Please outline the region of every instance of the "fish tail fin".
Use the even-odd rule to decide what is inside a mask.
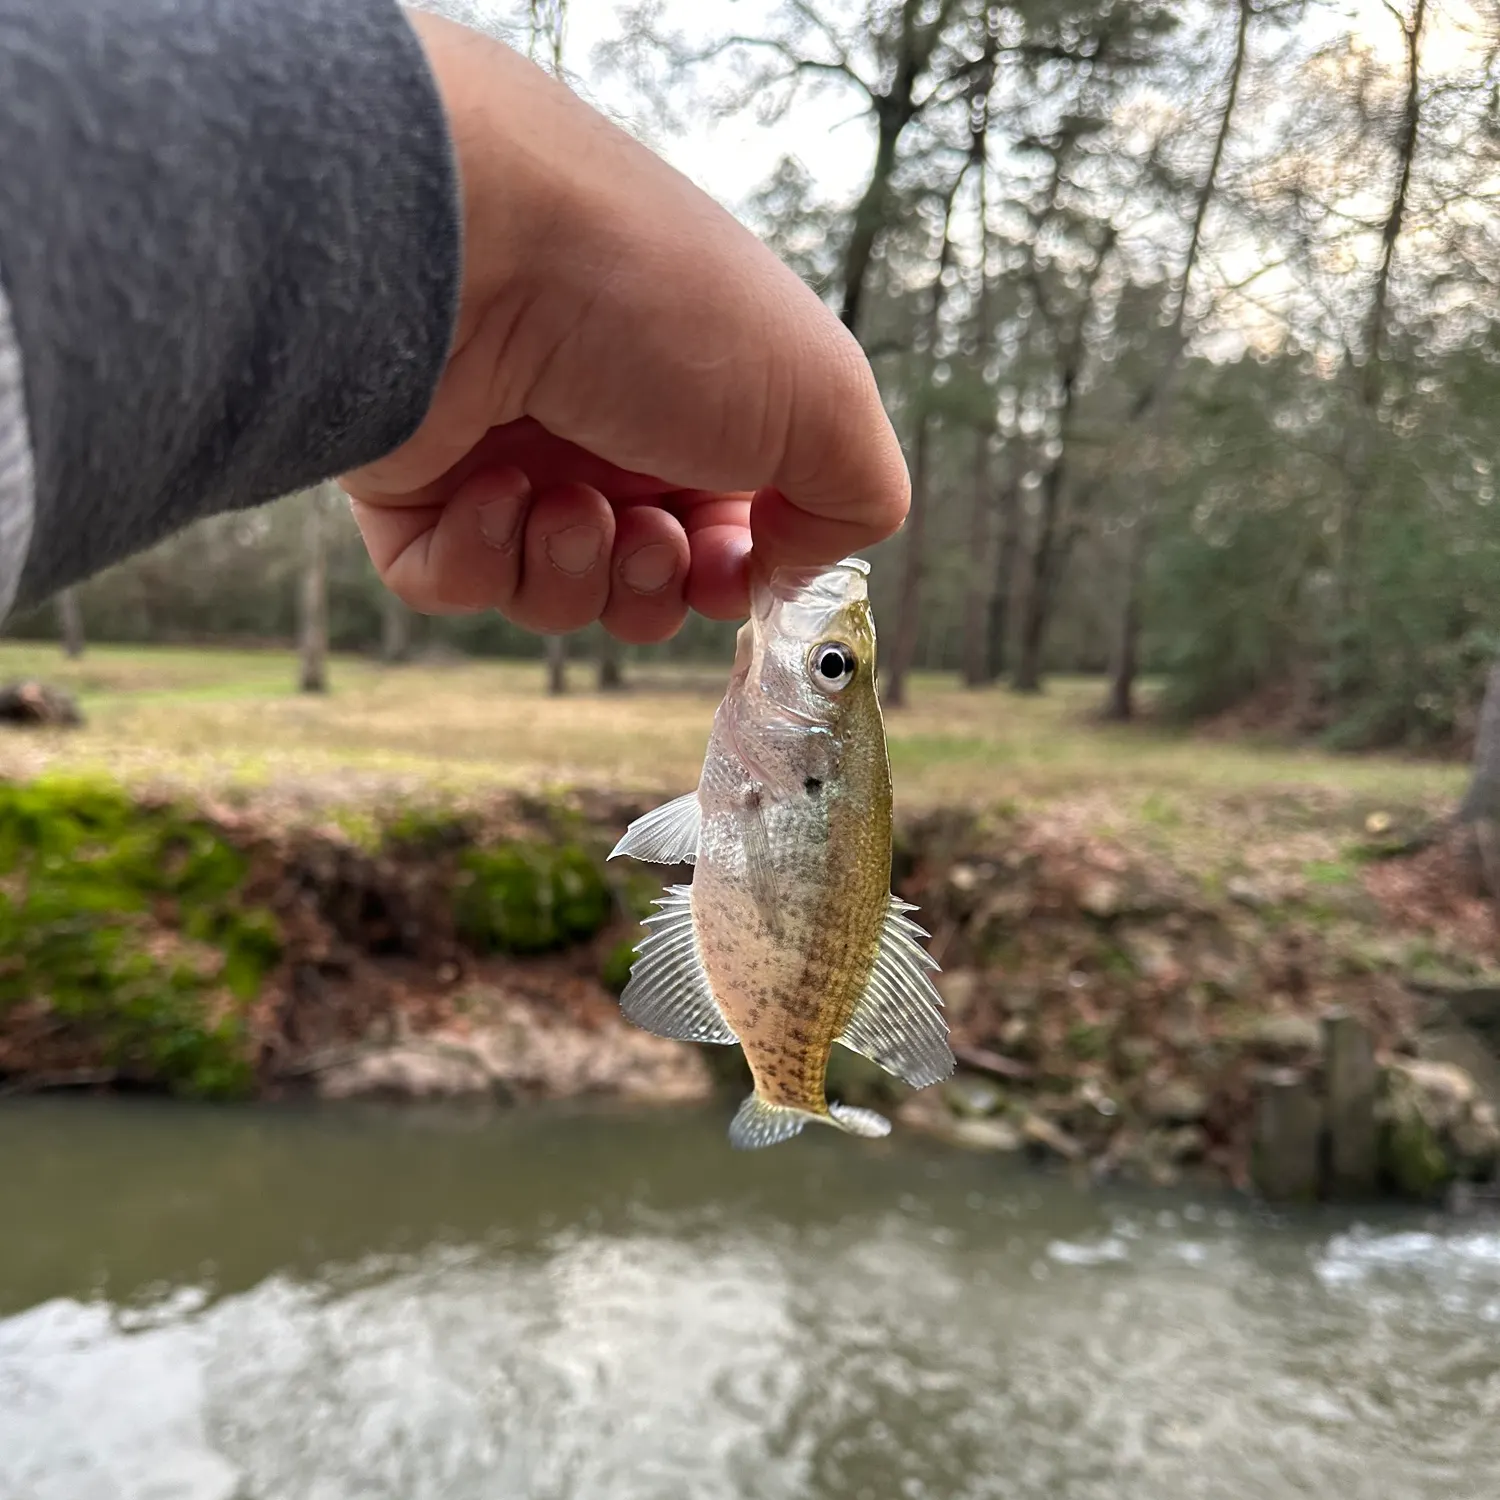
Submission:
[[[802,1110],[769,1102],[753,1092],[743,1102],[729,1128],[730,1143],[735,1149],[750,1150],[778,1144],[798,1134],[809,1121],[818,1117]]]
[[[835,1103],[830,1106],[831,1121],[842,1131],[864,1138],[873,1139],[886,1137],[891,1131],[891,1122],[876,1111]]]
[[[781,1143],[795,1136],[810,1122],[831,1125],[846,1133],[868,1139],[887,1137],[891,1130],[891,1122],[878,1112],[842,1104],[831,1104],[823,1114],[770,1102],[753,1092],[743,1102],[730,1126],[729,1137],[732,1146],[742,1150],[755,1149]]]

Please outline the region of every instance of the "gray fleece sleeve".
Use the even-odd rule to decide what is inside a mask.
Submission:
[[[0,613],[31,602],[137,552],[203,515],[257,504],[369,462],[397,446],[421,424],[447,356],[461,279],[458,183],[444,112],[420,46],[394,0],[0,0]]]

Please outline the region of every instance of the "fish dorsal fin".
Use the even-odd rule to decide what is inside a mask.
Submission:
[[[919,943],[928,934],[904,914],[916,908],[892,896],[887,911],[874,968],[867,987],[838,1041],[917,1089],[947,1078],[956,1065],[941,1009],[942,999],[928,975],[940,966]]]
[[[662,910],[645,920],[649,933],[638,946],[635,962],[620,1001],[623,1014],[634,1024],[660,1037],[708,1043],[732,1044],[738,1040],[718,1008],[699,951],[691,912],[691,886],[672,886],[654,904]]]
[[[652,810],[630,823],[625,833],[608,858],[624,855],[648,862],[667,864],[695,863],[701,823],[701,808],[696,790]]]

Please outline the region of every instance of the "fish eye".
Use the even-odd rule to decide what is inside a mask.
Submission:
[[[837,642],[826,642],[815,647],[810,656],[809,663],[814,683],[825,692],[836,692],[847,686],[854,676],[857,666],[856,656],[850,646]]]

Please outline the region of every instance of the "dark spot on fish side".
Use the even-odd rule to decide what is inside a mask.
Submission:
[[[821,791],[823,783],[819,778],[813,777],[807,777],[804,782],[804,790],[810,795],[816,795]]]

